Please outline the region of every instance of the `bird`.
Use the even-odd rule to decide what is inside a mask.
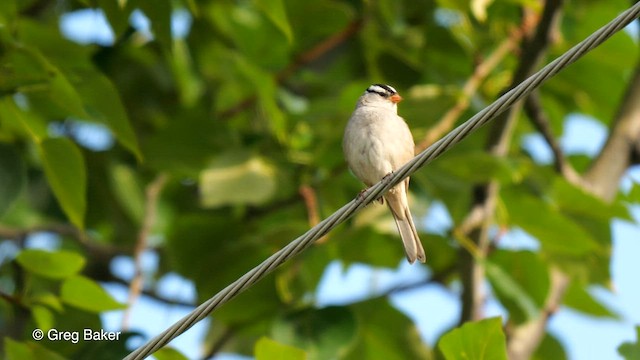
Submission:
[[[415,154],[415,147],[413,137],[407,123],[397,114],[397,105],[403,99],[392,86],[381,84],[371,84],[360,97],[345,129],[342,145],[345,158],[352,173],[368,187],[373,185],[392,173],[413,158]],[[416,230],[408,204],[408,196],[409,178],[406,178],[382,196],[391,212],[402,240],[408,262],[412,264],[417,260],[424,263],[426,259],[424,250]]]

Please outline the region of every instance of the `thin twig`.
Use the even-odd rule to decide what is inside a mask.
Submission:
[[[220,352],[227,343],[227,342],[231,340],[236,333],[235,328],[227,327],[213,344],[209,350],[202,358],[203,360],[212,359]]]
[[[550,318],[560,306],[567,288],[570,282],[568,276],[554,267],[551,271],[550,291],[546,301],[544,309],[539,315],[538,319],[526,323],[513,328],[507,327],[507,331],[509,340],[507,348],[509,360],[524,360],[529,359],[542,340],[546,332],[546,324]]]
[[[550,122],[543,109],[538,91],[534,91],[525,101],[524,110],[530,120],[536,129],[544,138],[554,155],[554,163],[555,169],[569,181],[575,184],[581,183],[580,175],[576,172],[566,158],[558,142],[551,129]]]
[[[197,305],[193,303],[171,298],[161,295],[156,291],[152,289],[148,289],[142,288],[140,294],[149,298],[163,303],[167,305],[174,305],[193,308]],[[108,279],[102,279],[101,282],[108,283],[113,283],[121,285],[127,287],[129,290],[131,286],[131,282],[125,280],[119,277],[111,275]]]
[[[320,218],[318,212],[318,207],[317,198],[314,189],[307,185],[301,185],[299,188],[299,192],[303,199],[307,209],[308,218],[308,222],[311,228],[320,222]]]
[[[307,185],[303,185],[299,187],[299,192],[303,199],[306,207],[307,208],[308,220],[310,227],[316,226],[320,221],[320,217],[318,211],[318,204],[316,195],[315,190],[311,187]],[[318,245],[328,240],[329,236],[327,235],[317,241]]]
[[[444,284],[446,280],[456,272],[457,268],[455,265],[453,265],[433,274],[432,276],[427,279],[407,284],[403,284],[392,287],[388,289],[379,295],[379,297],[386,297],[397,294],[423,287],[428,285],[437,284]]]
[[[129,248],[104,244],[96,240],[92,239],[90,235],[77,229],[77,228],[69,224],[59,223],[51,223],[49,224],[41,224],[25,228],[19,228],[0,225],[0,238],[16,242],[20,242],[30,235],[40,233],[49,233],[58,235],[75,241],[86,250],[93,253],[98,253],[106,257],[113,257],[120,254],[124,254],[129,252]]]
[[[165,173],[161,173],[147,186],[145,194],[146,196],[145,213],[141,227],[138,236],[133,256],[135,273],[130,285],[129,290],[128,305],[124,312],[123,316],[122,329],[126,331],[129,326],[129,321],[130,313],[134,304],[142,291],[143,287],[143,279],[144,277],[142,265],[142,255],[147,246],[147,240],[156,221],[157,216],[157,206],[160,194],[168,178]]]

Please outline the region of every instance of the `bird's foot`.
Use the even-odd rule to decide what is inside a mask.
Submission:
[[[369,188],[364,188],[366,189],[361,190],[358,195],[357,198],[359,200],[361,200],[364,196],[364,195]],[[381,197],[375,200],[381,204],[384,204],[384,199],[385,198]]]

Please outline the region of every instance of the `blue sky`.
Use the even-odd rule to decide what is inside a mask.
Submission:
[[[614,293],[595,288],[591,292],[621,316],[621,320],[601,319],[586,316],[564,307],[552,317],[549,329],[565,346],[571,359],[619,359],[615,348],[624,341],[635,340],[634,325],[640,324],[640,290],[636,278],[639,271],[637,256],[640,252],[640,227],[623,221],[613,221],[614,244],[612,269]],[[404,259],[399,259],[398,269],[374,269],[364,265],[355,265],[345,269],[336,261],[327,268],[317,293],[317,305],[345,304],[386,290],[397,285],[415,282],[429,277],[427,268],[417,265],[408,265]],[[391,296],[391,303],[415,321],[424,339],[431,344],[447,329],[454,325],[459,315],[460,304],[458,292],[432,284]],[[80,43],[97,43],[105,45],[113,43],[113,35],[102,13],[94,10],[82,10],[64,15],[60,27],[65,36]],[[131,320],[132,328],[153,337],[188,313],[192,308],[180,306],[170,306],[142,297],[133,307]],[[579,115],[568,117],[561,143],[565,152],[593,155],[600,149],[606,137],[606,128],[596,121]],[[201,351],[199,347],[208,325],[208,319],[197,324],[170,344],[191,358],[197,358]],[[195,300],[195,290],[191,283],[174,274],[163,277],[161,287],[164,296],[190,301]],[[543,139],[538,135],[529,135],[522,139],[523,146],[531,152],[535,160],[543,164],[552,161],[552,155]],[[444,231],[452,222],[441,204],[432,204],[424,225],[431,231]],[[501,246],[513,248],[529,248],[536,245],[536,241],[521,231],[509,232],[501,242]],[[177,12],[173,18],[173,34],[180,37],[187,35],[191,20],[187,12]],[[88,144],[110,144],[104,129],[87,129],[82,127],[77,131],[85,131]],[[113,265],[113,270],[126,279],[133,275],[133,266],[130,258],[120,257]],[[122,312],[112,312],[104,316],[106,330],[119,330],[122,322]],[[141,12],[136,12],[131,19],[134,26],[151,38],[149,23]],[[119,301],[126,302],[128,289],[119,285],[106,285],[107,290]],[[640,183],[640,169],[636,167],[628,172],[621,186],[628,187],[631,182]],[[158,264],[155,255],[146,253],[144,259],[145,268],[152,273]],[[503,314],[504,310],[493,299],[488,300],[486,314]],[[33,238],[29,246],[51,247],[49,238]],[[640,221],[640,206],[632,208],[635,219]],[[237,356],[219,355],[216,359],[237,359]],[[137,339],[130,346],[142,346],[142,339]]]

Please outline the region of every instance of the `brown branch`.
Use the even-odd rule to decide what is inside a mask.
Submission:
[[[292,74],[300,68],[320,58],[352,37],[362,28],[363,23],[361,19],[355,19],[349,23],[345,29],[329,37],[310,49],[297,56],[297,58],[286,68],[277,75],[276,79],[278,83],[282,83],[288,79]]]
[[[86,234],[83,233],[76,228],[68,224],[56,223],[51,223],[49,224],[43,224],[25,228],[17,228],[0,225],[0,237],[6,239],[17,240],[22,239],[32,234],[45,232],[48,233],[52,233],[71,238],[82,244],[87,242]]]
[[[634,158],[640,138],[640,96],[640,62],[639,62],[631,79],[617,114],[608,138],[602,150],[591,165],[584,178],[590,191],[607,201],[611,201],[617,193],[620,180],[630,165],[634,164]]]
[[[439,284],[444,285],[446,280],[450,277],[454,275],[457,269],[454,263],[452,266],[445,268],[438,272],[433,274],[432,276],[427,279],[407,284],[403,284],[389,288],[384,292],[379,295],[379,297],[386,297],[407,291],[409,291],[429,285],[435,284]]]
[[[147,247],[147,240],[156,221],[158,202],[161,192],[168,178],[167,174],[161,173],[147,186],[145,194],[146,194],[145,214],[134,250],[133,256],[134,260],[135,275],[130,284],[129,290],[128,305],[124,312],[122,326],[122,330],[127,330],[129,325],[129,318],[131,309],[142,291],[143,287],[143,283],[142,254]]]
[[[543,339],[546,332],[546,326],[548,321],[562,303],[562,299],[570,282],[568,276],[557,269],[553,268],[551,272],[550,292],[545,303],[544,309],[536,320],[511,328],[507,327],[508,339],[509,339],[507,349],[509,360],[528,360]]]
[[[203,360],[212,359],[219,353],[230,340],[232,340],[236,332],[236,329],[231,327],[226,327],[221,334],[212,345],[210,349],[202,357]]]
[[[481,221],[475,221],[482,225],[471,229],[469,236],[476,245],[479,254],[472,254],[464,250],[460,250],[460,270],[463,289],[461,296],[462,308],[460,323],[481,318],[484,301],[483,287],[485,275],[482,260],[489,251],[489,229],[495,209],[497,196],[499,192],[499,183],[494,180],[487,184],[475,187],[473,193],[473,203],[469,214],[475,216],[478,212],[486,217]],[[525,36],[521,49],[521,58],[513,77],[509,89],[524,81],[538,66],[542,60],[553,35],[552,29],[556,26],[560,16],[562,0],[547,0],[541,18],[532,37]],[[507,110],[495,119],[489,131],[486,147],[487,151],[497,157],[503,157],[507,155],[511,139],[521,105],[516,105]],[[528,16],[523,21],[527,22]]]
[[[129,253],[129,248],[106,245],[98,241],[93,239],[86,233],[79,230],[70,224],[56,223],[42,224],[26,228],[20,228],[5,226],[0,224],[0,238],[16,242],[23,241],[27,236],[38,233],[52,233],[76,241],[83,249],[92,254],[101,254],[101,257],[108,258],[112,258],[117,255]]]
[[[550,122],[542,107],[538,91],[534,91],[525,101],[524,110],[530,120],[536,129],[544,138],[554,155],[554,164],[556,171],[573,184],[580,184],[582,181],[579,174],[575,171],[571,165],[567,160],[562,150],[551,129]]]
[[[187,307],[191,308],[195,308],[196,304],[166,297],[161,295],[155,291],[151,289],[142,289],[140,294],[149,298],[163,303],[167,305],[175,305]],[[125,286],[125,287],[130,288],[132,283],[111,274],[108,279],[103,279],[102,282],[109,283],[113,283]]]
[[[297,56],[293,62],[275,76],[275,79],[278,84],[282,84],[296,71],[302,67],[307,65],[323,56],[343,43],[355,35],[362,28],[362,19],[356,19],[349,23],[345,29],[329,37],[310,49]],[[256,94],[248,96],[237,104],[223,111],[218,115],[219,119],[228,119],[243,111],[253,105],[257,99]]]
[[[313,188],[307,185],[300,185],[299,192],[303,199],[305,203],[307,210],[309,226],[312,227],[319,223],[320,219],[318,212],[318,208],[317,199],[315,192]]]
[[[4,300],[7,302],[24,309],[29,310],[30,308],[26,305],[25,305],[20,297],[9,294],[2,291],[0,291],[0,299]]]
[[[312,227],[316,225],[320,222],[320,217],[318,211],[318,204],[316,195],[315,190],[311,187],[307,185],[303,185],[299,187],[299,192],[303,199],[307,210],[309,226]],[[316,241],[316,244],[321,244],[327,241],[329,233]]]

